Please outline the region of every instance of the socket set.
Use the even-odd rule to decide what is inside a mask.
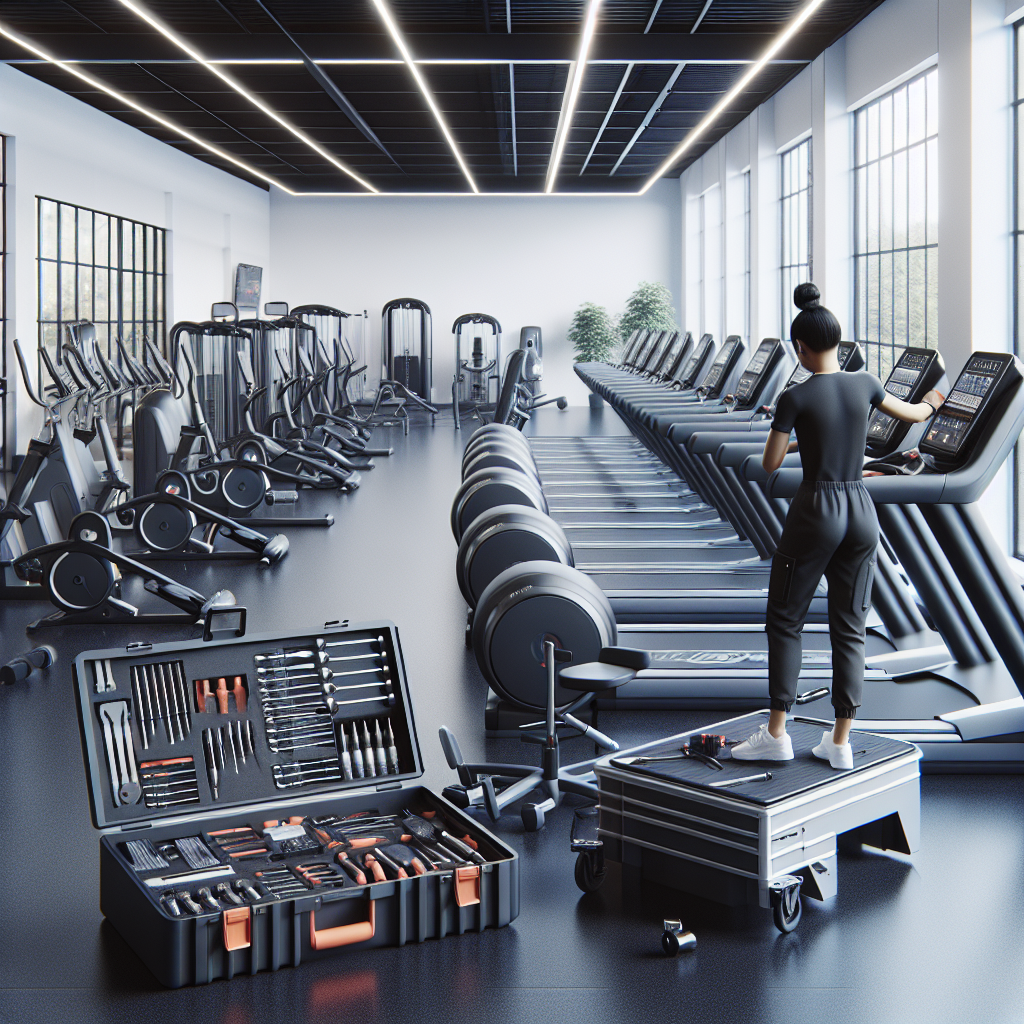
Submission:
[[[92,816],[100,832],[100,905],[103,913],[159,980],[172,988],[289,966],[351,946],[361,949],[409,943],[507,925],[519,912],[517,854],[462,810],[419,784],[422,763],[398,630],[390,622],[332,623],[308,632],[245,637],[214,620],[210,639],[158,644],[142,643],[78,655],[74,668]]]

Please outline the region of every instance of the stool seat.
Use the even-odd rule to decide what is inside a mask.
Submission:
[[[609,690],[616,688],[635,678],[637,672],[632,668],[595,661],[565,668],[559,673],[559,684],[567,689],[587,692]]]
[[[640,670],[650,667],[650,656],[648,652],[634,649],[617,647],[601,648],[597,661],[567,667],[559,673],[559,682],[567,689],[589,692],[604,691],[614,689],[632,680]]]

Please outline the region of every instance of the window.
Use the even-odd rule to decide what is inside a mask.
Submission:
[[[6,281],[7,275],[7,145],[5,136],[0,135],[0,360],[2,367],[0,374],[4,381],[0,383],[0,470],[8,468],[8,433],[6,391],[6,382],[12,380],[8,374]]]
[[[720,186],[715,185],[703,193],[700,198],[700,334],[711,333],[718,342],[722,342],[723,262],[722,211],[722,198]]]
[[[1015,184],[1013,206],[1014,290],[1014,324],[1013,329],[1014,351],[1020,357],[1024,351],[1024,206],[1020,192],[1024,185],[1024,146],[1021,139],[1022,121],[1024,114],[1024,73],[1021,48],[1024,43],[1024,20],[1014,25],[1014,110],[1013,131]],[[1014,460],[1014,515],[1013,538],[1014,553],[1017,558],[1024,558],[1024,440],[1016,445]]]
[[[933,68],[855,112],[854,196],[855,200],[855,299],[854,332],[865,351],[868,369],[884,379],[893,365],[895,350],[906,346],[937,346],[937,300],[938,240],[937,140],[938,122],[937,69]]]
[[[751,172],[748,168],[742,175],[743,183],[744,209],[744,284],[743,288],[744,304],[744,341],[749,346],[751,341],[752,315],[751,295],[752,291],[752,244],[751,221],[752,216],[751,199]]]
[[[811,280],[813,275],[812,244],[812,174],[811,139],[807,138],[781,154],[780,236],[781,244],[781,338],[788,338],[791,323],[798,311],[792,300],[794,289],[800,283]]]
[[[132,351],[139,352],[144,336],[165,347],[166,253],[166,231],[162,228],[38,196],[37,200],[39,289],[38,322],[40,343],[59,357],[64,324],[80,320],[91,320],[96,326],[97,339],[109,354],[119,336]]]

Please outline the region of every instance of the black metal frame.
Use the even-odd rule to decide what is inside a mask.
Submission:
[[[117,336],[121,337],[134,355],[140,350],[144,336],[148,336],[166,353],[167,301],[166,228],[42,196],[36,196],[39,341],[60,361],[64,325],[84,318],[97,326],[97,340],[106,344],[108,358],[112,358]],[[97,284],[106,277],[105,312],[97,300]],[[54,215],[52,239],[43,222],[51,203]],[[106,255],[96,251],[106,237]],[[74,251],[68,255],[65,246],[71,242]],[[105,232],[97,230],[105,219]],[[68,228],[68,217],[74,220]]]
[[[812,140],[809,136],[779,154],[780,214],[780,337],[788,339],[793,313],[792,297],[795,285],[813,279],[813,155]],[[799,241],[792,229],[792,222],[787,223],[787,212],[794,204],[806,203],[807,236],[806,241],[806,262],[799,259]],[[788,161],[798,165],[790,174],[794,183],[799,173],[799,152],[806,146],[807,160],[806,182],[790,190],[786,190],[786,166]]]
[[[937,324],[928,306],[934,303],[929,282],[938,248],[938,238],[930,239],[928,173],[930,148],[937,145],[937,116],[934,131],[929,131],[929,76],[937,75],[937,68],[933,66],[856,110],[853,117],[854,145],[853,177],[854,185],[854,335],[864,349],[869,370],[884,378],[895,361],[896,349],[911,345],[935,348]],[[879,213],[877,246],[869,251],[866,239],[861,236],[862,207],[867,201],[867,176],[872,165],[882,169],[883,161],[891,161],[894,168],[897,155],[906,154],[906,216],[904,245],[896,246],[895,187],[890,196],[883,198],[879,184]],[[880,150],[872,161],[860,151],[862,134],[857,128],[865,118],[863,134],[867,139],[869,112],[902,92],[906,93],[907,138],[898,149],[894,134],[892,150],[883,156]],[[923,336],[911,334],[912,296],[911,253],[923,252]],[[924,84],[924,136],[910,143],[910,90],[918,81]],[[869,284],[865,277],[869,260],[878,261],[877,337],[869,340],[871,325],[867,310],[870,301]],[[911,198],[919,191],[924,196],[924,244],[910,244]],[[888,339],[883,340],[883,305],[882,264],[887,257],[890,263]],[[911,179],[911,151],[922,146],[922,189],[913,189]],[[900,259],[905,260],[906,302],[903,311],[897,310],[897,266]],[[893,232],[891,247],[883,248],[881,239],[882,207],[888,204]],[[903,317],[905,330],[898,330],[898,316]],[[881,116],[879,112],[879,138],[881,142]],[[895,113],[891,119],[895,134]]]

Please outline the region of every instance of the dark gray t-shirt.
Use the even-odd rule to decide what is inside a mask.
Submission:
[[[787,434],[795,428],[803,469],[804,482],[861,480],[868,421],[872,408],[880,404],[886,393],[879,379],[866,371],[814,374],[800,384],[788,388],[778,399],[772,428]]]

